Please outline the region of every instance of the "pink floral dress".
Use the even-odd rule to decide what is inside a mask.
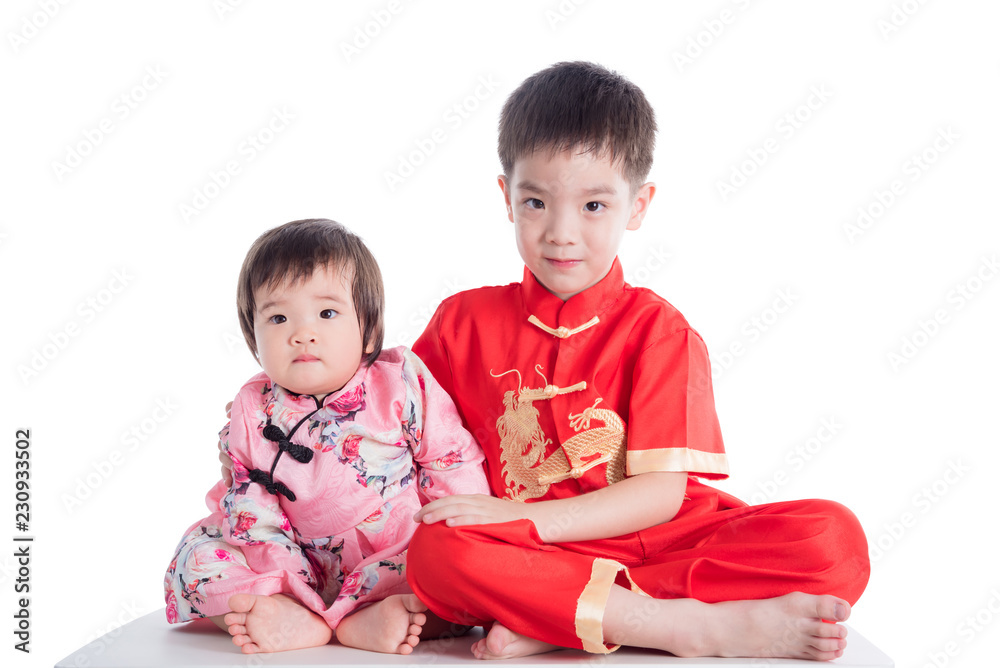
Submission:
[[[489,494],[481,449],[463,426],[452,401],[413,353],[402,347],[386,350],[371,367],[361,367],[351,382],[319,403],[310,395],[296,395],[274,384],[261,372],[244,385],[233,403],[230,423],[221,431],[222,448],[233,459],[234,484],[218,483],[205,497],[211,514],[187,529],[164,579],[167,620],[172,623],[229,612],[228,598],[238,593],[291,595],[335,628],[342,618],[359,608],[393,594],[409,592],[405,574],[407,545],[417,525],[411,517],[426,501],[453,494]]]

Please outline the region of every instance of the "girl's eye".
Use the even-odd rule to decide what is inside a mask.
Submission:
[[[540,200],[536,198],[528,198],[525,203],[529,208],[534,209],[544,209],[544,203]]]
[[[596,212],[604,208],[603,204],[599,202],[588,202],[585,206],[585,210],[589,212]]]
[[[276,324],[281,324],[286,322],[287,318],[281,314],[277,314],[270,317],[267,321]]]
[[[320,317],[324,319],[331,319],[337,316],[337,312],[333,309],[325,309],[320,312]]]

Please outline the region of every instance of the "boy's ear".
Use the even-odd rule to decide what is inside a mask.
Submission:
[[[627,230],[635,230],[639,229],[653,197],[656,191],[656,185],[652,182],[648,182],[639,187],[633,205],[632,213],[626,227]]]
[[[514,223],[513,218],[511,199],[511,193],[505,176],[502,174],[498,176],[498,184],[503,193],[509,221]]]

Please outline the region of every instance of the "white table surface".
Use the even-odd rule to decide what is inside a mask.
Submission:
[[[479,662],[472,657],[468,646],[481,635],[481,629],[459,639],[422,642],[408,657],[367,652],[336,645],[270,654],[242,655],[229,636],[206,619],[181,625],[168,625],[163,609],[135,620],[105,635],[58,662],[55,668],[109,668],[183,666],[211,668],[224,666],[238,668],[260,666],[291,668],[298,666],[362,666],[369,667],[426,664],[487,667],[498,662]],[[842,658],[823,664],[809,661],[765,659],[678,658],[658,651],[623,648],[609,655],[593,655],[577,650],[563,650],[535,656],[501,661],[503,665],[542,667],[574,665],[663,665],[716,667],[755,666],[849,666],[859,668],[889,668],[895,665],[892,660],[854,630],[850,628],[848,648]]]

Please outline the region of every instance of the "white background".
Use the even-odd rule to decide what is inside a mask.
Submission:
[[[953,666],[993,666],[1000,641],[1000,583],[996,510],[999,281],[990,267],[1000,249],[996,204],[1000,55],[996,33],[1000,6],[988,1],[700,2],[401,2],[393,15],[386,0],[363,2],[54,2],[6,1],[0,18],[3,149],[0,269],[4,291],[1,500],[3,521],[0,573],[4,665],[48,666],[113,626],[162,607],[161,576],[184,527],[204,514],[203,495],[218,476],[215,442],[227,402],[256,367],[238,332],[234,299],[238,267],[253,238],[269,227],[302,217],[330,217],[349,225],[369,242],[384,271],[388,298],[388,345],[413,342],[441,297],[460,289],[520,280],[521,267],[496,183],[495,125],[504,98],[526,76],[558,60],[590,59],[622,72],[642,87],[656,110],[660,130],[652,175],[659,192],[641,230],[627,234],[620,252],[628,277],[670,299],[703,335],[717,365],[716,399],[734,475],[722,487],[755,502],[817,496],[841,501],[858,513],[876,557],[870,586],[853,613],[852,625],[904,666],[923,666],[933,655]],[[14,651],[14,442],[16,428],[31,429],[31,655]],[[735,171],[753,172],[725,199],[718,189]],[[385,177],[411,159],[420,164],[391,189]],[[852,237],[860,206],[880,214]],[[763,165],[743,164],[767,145],[772,149]],[[195,206],[196,193],[209,196],[186,221],[181,206]],[[218,175],[231,160],[240,170],[227,181]],[[294,118],[270,131],[276,110]]]

